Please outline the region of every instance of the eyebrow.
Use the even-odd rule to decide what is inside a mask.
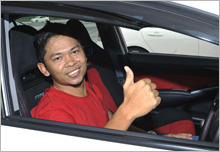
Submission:
[[[52,58],[55,56],[61,55],[63,53],[58,52],[53,54],[49,57]],[[81,46],[77,45],[73,47],[68,51],[71,51]]]

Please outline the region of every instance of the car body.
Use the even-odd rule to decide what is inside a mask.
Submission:
[[[123,65],[129,65],[134,72],[136,81],[142,78],[148,77],[156,84],[162,100],[161,104],[151,112],[155,115],[161,110],[170,107],[183,110],[191,115],[196,128],[196,135],[200,135],[203,129],[200,124],[205,121],[209,113],[209,107],[212,107],[214,99],[216,106],[218,99],[216,95],[219,87],[219,57],[170,54],[157,53],[129,52],[122,33],[120,27],[122,27],[139,30],[146,27],[151,27],[160,28],[184,34],[214,45],[218,47],[219,43],[219,21],[218,16],[170,2],[132,2],[114,1],[110,2],[59,1],[2,1],[1,11],[2,15],[1,20],[1,35],[2,39],[1,52],[1,87],[2,91],[1,98],[1,119],[2,125],[1,144],[2,150],[33,150],[36,146],[40,150],[89,150],[109,150],[132,150],[131,147],[137,150],[153,151],[170,150],[208,150],[219,151],[218,134],[218,129],[210,129],[208,132],[211,139],[203,141],[194,141],[140,133],[135,132],[114,130],[59,122],[32,118],[26,114],[28,104],[32,102],[35,106],[44,93],[35,88],[42,82],[48,82],[39,73],[34,62],[37,61],[35,53],[29,54],[33,49],[32,43],[34,35],[30,34],[28,29],[40,30],[45,24],[36,23],[38,24],[29,23],[22,27],[22,32],[18,32],[19,26],[10,29],[10,23],[26,17],[35,16],[46,16],[58,19],[50,21],[57,22],[66,24],[68,20],[74,19],[83,23],[94,43],[93,50],[86,50],[88,57],[88,61],[91,57],[92,64],[98,69],[101,70],[100,75],[104,84],[109,91],[117,106],[119,106],[123,100],[123,93],[122,86],[114,81],[121,80],[116,71],[117,70],[124,74]],[[145,116],[134,122],[134,125],[143,129],[146,125]],[[28,98],[30,94],[34,94],[33,98]],[[23,54],[17,51],[25,51]],[[101,47],[96,46],[97,42]],[[218,122],[213,124],[218,126]],[[36,138],[37,134],[41,136]],[[45,142],[44,138],[48,138]]]
[[[49,17],[39,16],[32,18],[30,21],[33,23],[43,22],[44,23],[50,20]]]
[[[193,38],[193,37],[161,28],[150,27],[146,27],[139,30],[139,31],[126,28],[121,28],[122,32],[123,35],[129,51],[133,52],[137,51],[138,52],[142,52],[161,53],[189,55],[204,56],[218,57],[219,55],[219,47],[214,44],[211,44],[197,38]]]

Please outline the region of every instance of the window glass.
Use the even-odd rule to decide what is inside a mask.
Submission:
[[[97,44],[102,48],[103,48],[103,46],[101,40],[99,36],[98,27],[97,29],[96,23],[92,22],[88,22],[82,21],[81,22],[86,28],[90,36],[91,40]]]
[[[11,28],[17,25],[27,25],[32,27],[36,29],[37,30],[39,30],[44,27],[47,21],[61,23],[66,24],[66,22],[70,19],[64,18],[49,17],[43,16],[29,16],[27,17],[23,17],[16,20],[15,22],[11,22],[10,24],[10,28]],[[97,28],[96,23],[92,22],[80,21],[85,27],[87,30],[90,36],[91,40],[97,44],[101,47],[103,48],[103,46],[101,40],[99,36],[99,33]]]
[[[137,52],[156,53],[177,54],[185,55],[204,56],[219,57],[219,50],[218,45],[212,44],[183,34],[160,28],[152,27],[145,27],[147,28],[143,28],[139,31],[126,28],[121,28],[121,30],[128,48],[129,53],[130,52]]]
[[[69,19],[63,18],[50,17],[44,16],[30,16],[26,17],[23,17],[16,20],[16,23],[19,22],[26,25],[30,26],[36,29],[37,30],[41,30],[39,29],[43,28],[47,21],[61,23],[65,24],[68,20]]]

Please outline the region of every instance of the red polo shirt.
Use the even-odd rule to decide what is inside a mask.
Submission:
[[[31,112],[32,117],[35,118],[50,120],[58,121],[77,124],[92,126],[99,127],[104,127],[105,125],[108,121],[108,110],[109,110],[105,104],[102,100],[102,96],[101,93],[97,87],[93,84],[92,85],[95,91],[95,93],[92,89],[89,83],[87,82],[86,81],[86,86],[88,94],[87,96],[83,97],[77,97],[58,90],[52,87],[48,89],[47,89],[45,94],[40,101],[37,106],[32,109]]]

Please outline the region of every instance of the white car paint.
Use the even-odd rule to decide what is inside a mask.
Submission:
[[[98,140],[86,138],[71,136],[52,133],[33,130],[14,127],[4,126],[1,125],[1,151],[92,151],[146,151],[166,151],[166,150],[154,148],[145,147],[132,145],[113,142]],[[9,133],[14,136],[9,136],[8,133]],[[13,147],[12,145],[13,142]]]
[[[32,19],[31,20],[32,23],[43,22],[44,23],[50,20],[49,17],[38,16]]]

